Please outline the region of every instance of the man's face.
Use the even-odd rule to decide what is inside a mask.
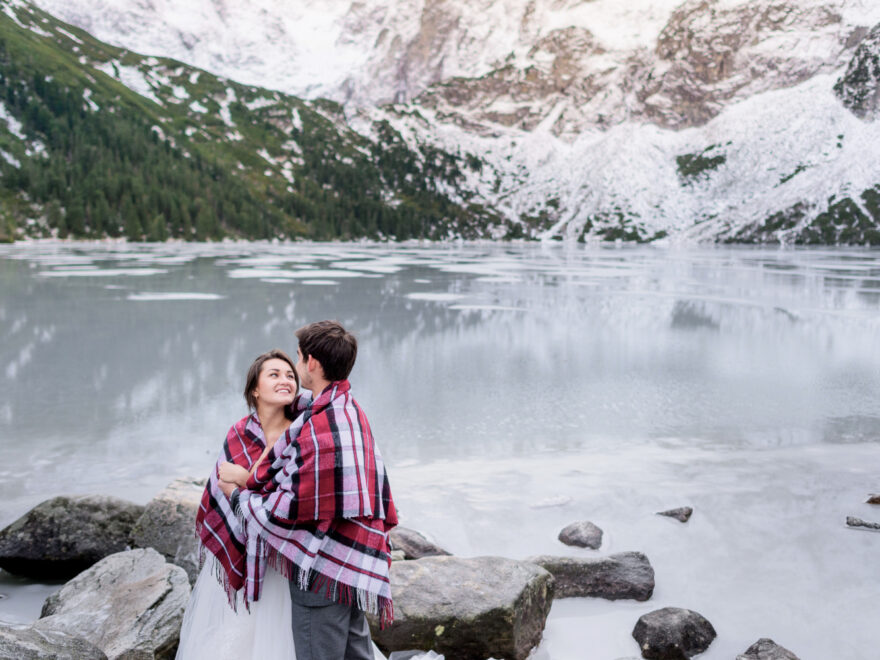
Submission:
[[[299,377],[301,386],[305,389],[311,389],[311,378],[308,371],[306,363],[304,359],[300,347],[297,350],[297,361],[295,365],[296,372]]]

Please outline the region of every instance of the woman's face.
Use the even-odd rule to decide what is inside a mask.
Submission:
[[[277,358],[271,358],[262,365],[254,395],[258,406],[274,406],[283,407],[291,404],[297,392],[297,387],[293,368],[284,360]]]

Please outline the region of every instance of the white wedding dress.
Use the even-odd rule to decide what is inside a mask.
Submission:
[[[184,615],[176,660],[262,660],[268,658],[283,660],[296,658],[291,623],[291,600],[288,580],[270,567],[266,568],[260,600],[251,604],[250,612],[241,604],[236,612],[229,605],[226,593],[214,575],[213,562],[209,559],[200,571]],[[374,646],[375,660],[386,660],[384,655]]]

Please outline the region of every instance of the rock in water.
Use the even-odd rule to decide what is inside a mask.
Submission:
[[[603,530],[590,521],[579,521],[570,524],[560,531],[558,538],[561,542],[567,545],[597,549],[601,546],[603,534]]]
[[[624,552],[601,558],[584,558],[545,556],[529,557],[527,561],[537,564],[551,573],[555,580],[555,598],[578,597],[596,597],[610,600],[633,599],[640,601],[648,600],[652,595],[655,584],[654,571],[647,557],[640,552]]]
[[[693,511],[692,507],[680,507],[656,513],[659,515],[674,518],[680,522],[686,523],[692,515]]]
[[[834,91],[848,109],[859,118],[869,120],[880,118],[880,25],[876,25],[868,34],[859,45],[844,74],[834,86]]]
[[[195,581],[199,571],[198,541],[195,535],[195,520],[206,481],[189,478],[182,478],[174,481],[148,503],[142,515],[136,523],[132,532],[132,540],[135,546],[143,548],[151,547],[162,553],[169,562],[184,568],[192,585]]]
[[[36,631],[31,626],[0,623],[0,658],[12,660],[107,660],[106,654],[87,640],[60,631]]]
[[[71,578],[107,556],[127,548],[132,527],[145,508],[121,499],[103,496],[62,497],[44,501],[0,532],[0,568],[11,573],[39,579]]]
[[[184,608],[189,598],[190,589],[186,574],[182,568],[167,563],[162,555],[152,549],[136,549],[108,556],[70,581],[58,592],[47,599],[43,607],[42,617],[33,626],[39,632],[61,632],[82,637],[99,648],[112,660],[116,658],[158,660],[173,658],[178,642]]]
[[[548,572],[534,564],[497,557],[481,557],[465,559],[454,557],[428,557],[422,559],[392,563],[391,575],[394,597],[395,621],[383,631],[373,624],[373,638],[384,650],[431,649],[455,660],[484,660],[489,657],[523,660],[539,642],[553,600],[553,578]]]
[[[399,550],[403,552],[405,559],[417,559],[430,556],[450,556],[451,553],[430,541],[422,534],[418,531],[398,526],[391,530],[389,537],[393,550]]]
[[[874,505],[880,505],[880,494],[870,494],[867,500],[866,499],[866,503]]]
[[[846,520],[846,524],[851,527],[860,527],[873,530],[880,530],[880,524],[872,522],[866,521],[857,517],[847,516]]]
[[[639,645],[643,658],[651,660],[685,660],[706,650],[717,635],[710,622],[696,612],[680,608],[669,607],[653,611],[640,617],[632,633]]]
[[[737,660],[799,660],[797,656],[788,650],[776,644],[773,640],[766,638],[762,638],[747,649],[745,653],[737,656]]]

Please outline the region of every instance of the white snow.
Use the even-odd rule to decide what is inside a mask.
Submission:
[[[6,151],[0,148],[0,156],[8,163],[16,168],[20,168],[21,164],[19,160],[10,154]]]
[[[0,120],[5,122],[10,133],[20,140],[25,140],[26,136],[23,132],[23,127],[20,121],[9,113],[4,103],[0,100]]]
[[[112,60],[107,62],[95,65],[95,68],[116,79],[131,90],[152,101],[157,104],[161,105],[162,101],[155,95],[154,90],[146,74],[136,67],[122,64],[116,60]]]
[[[194,112],[203,114],[208,112],[208,108],[199,101],[196,100],[189,104],[189,108]]]

